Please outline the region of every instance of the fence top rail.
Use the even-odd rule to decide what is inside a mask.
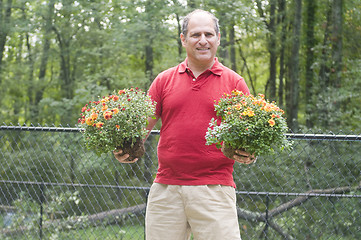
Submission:
[[[288,139],[299,140],[318,140],[341,141],[361,141],[361,135],[333,134],[335,133],[327,134],[304,134],[290,133],[285,134]],[[10,125],[11,126],[5,125],[1,125],[0,130],[11,130],[30,131],[34,131],[57,132],[81,132],[85,128],[75,127],[65,127],[61,126],[59,127],[37,126],[31,125],[33,126],[17,125],[18,126]],[[158,130],[152,130],[151,133],[156,135],[161,132]]]

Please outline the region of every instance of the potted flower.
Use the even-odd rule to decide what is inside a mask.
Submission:
[[[155,108],[155,104],[146,93],[137,88],[130,88],[117,91],[110,95],[102,97],[96,101],[91,101],[82,108],[79,120],[80,126],[84,128],[83,133],[86,145],[90,149],[94,150],[98,155],[118,149],[122,149],[124,153],[129,153],[131,159],[138,158],[142,156],[145,152],[142,140],[146,137],[147,133],[146,127],[148,123],[147,119],[154,115]]]
[[[284,149],[291,147],[291,142],[287,140],[285,134],[288,130],[284,116],[283,118],[284,111],[277,106],[274,102],[269,102],[265,100],[264,95],[260,94],[258,96],[246,95],[236,89],[230,94],[225,94],[215,105],[215,109],[218,119],[211,118],[208,130],[206,134],[206,145],[216,144],[218,148],[222,148],[223,153],[229,158],[232,158],[235,153],[235,150],[239,149],[248,152],[257,156],[272,152],[276,148]]]

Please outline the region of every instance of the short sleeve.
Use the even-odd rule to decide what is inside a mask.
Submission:
[[[245,94],[250,94],[249,88],[248,87],[244,79],[241,77],[240,81],[237,82],[236,89],[243,92]]]
[[[153,82],[150,87],[148,91],[148,93],[153,101],[156,102],[156,110],[155,112],[156,116],[160,117],[162,112],[162,96],[161,98],[162,93],[161,80],[161,75],[158,75]]]

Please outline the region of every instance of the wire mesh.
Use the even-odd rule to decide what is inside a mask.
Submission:
[[[0,185],[0,239],[145,239],[144,220],[147,195],[157,169],[157,156],[156,149],[159,136],[157,131],[153,131],[145,144],[147,151],[144,157],[134,164],[119,164],[111,153],[98,156],[84,147],[82,136],[77,128],[64,127],[20,126],[0,126],[0,164],[1,168]],[[259,157],[256,164],[247,165],[235,164],[234,171],[234,178],[237,185],[237,205],[242,239],[361,239],[361,192],[360,153],[361,135],[306,133],[308,134],[288,134],[288,138],[295,143],[291,152],[276,152],[272,155]]]

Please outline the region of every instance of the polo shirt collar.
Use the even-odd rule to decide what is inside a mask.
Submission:
[[[222,64],[219,62],[217,57],[216,56],[215,61],[211,69],[209,69],[210,71],[211,72],[216,75],[222,75],[223,70],[222,68]],[[187,71],[188,67],[187,66],[187,57],[179,66],[179,73],[183,73]]]

